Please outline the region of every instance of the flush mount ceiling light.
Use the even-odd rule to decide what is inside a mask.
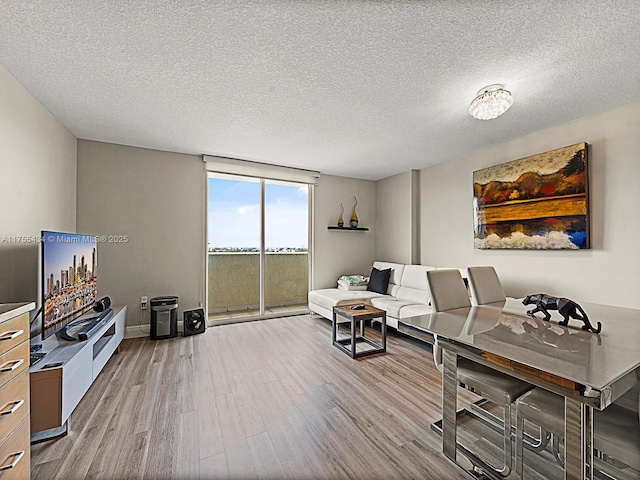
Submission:
[[[513,104],[513,98],[511,93],[503,88],[503,85],[498,84],[494,84],[483,88],[479,91],[476,97],[471,103],[469,109],[469,113],[477,119],[486,120],[495,118],[503,114]]]

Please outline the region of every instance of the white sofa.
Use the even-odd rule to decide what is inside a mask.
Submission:
[[[387,325],[397,329],[399,319],[419,315],[431,313],[430,298],[427,283],[427,271],[442,267],[438,267],[419,265],[408,265],[377,261],[372,265],[380,271],[391,267],[391,274],[386,295],[368,291],[349,291],[338,288],[323,289],[310,291],[308,295],[308,305],[310,310],[328,319],[332,319],[332,310],[334,306],[364,303],[387,311]],[[461,269],[462,274],[466,279],[466,270]]]

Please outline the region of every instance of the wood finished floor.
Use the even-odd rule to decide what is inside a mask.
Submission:
[[[398,335],[389,335],[387,354],[353,360],[330,344],[330,321],[305,315],[256,322],[212,327],[200,335],[157,341],[146,338],[124,340],[119,354],[114,355],[72,415],[72,430],[65,438],[32,445],[32,479],[216,479],[412,479],[466,479],[471,478],[442,455],[440,438],[430,430],[429,424],[440,417],[441,375],[435,368],[429,350]],[[373,338],[378,332],[367,329]]]

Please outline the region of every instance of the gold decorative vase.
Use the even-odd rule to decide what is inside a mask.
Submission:
[[[337,226],[341,228],[344,226],[344,219],[343,221],[344,208],[342,202],[340,205],[341,207],[341,213],[338,220],[337,225]]]
[[[358,201],[355,195],[354,196],[354,204],[352,214],[350,221],[350,224],[351,228],[357,228],[358,224],[358,218],[356,212],[356,208]]]

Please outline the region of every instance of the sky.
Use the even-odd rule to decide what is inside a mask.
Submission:
[[[235,180],[209,177],[208,209],[208,247],[249,247],[260,248],[260,184],[258,180]],[[266,181],[265,190],[265,245],[266,249],[287,247],[294,248],[308,248],[308,185],[275,183]]]

